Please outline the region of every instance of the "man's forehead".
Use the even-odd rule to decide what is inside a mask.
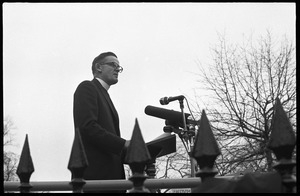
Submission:
[[[101,63],[105,63],[114,62],[118,64],[119,64],[119,63],[118,59],[114,56],[108,56],[104,58],[101,62]]]

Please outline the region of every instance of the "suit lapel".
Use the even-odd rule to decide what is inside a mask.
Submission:
[[[100,83],[97,79],[93,79],[92,81],[96,86],[97,88],[104,97],[110,108],[114,118],[118,121],[116,122],[119,122],[118,114],[115,108],[107,91]]]

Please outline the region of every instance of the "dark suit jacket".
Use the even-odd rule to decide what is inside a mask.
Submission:
[[[121,153],[123,149],[126,140],[120,137],[119,122],[118,114],[107,92],[97,79],[94,78],[92,81],[84,81],[79,84],[74,94],[74,98],[73,113],[75,129],[79,128],[83,144],[88,160],[88,166],[84,173],[84,179],[89,180],[125,179],[124,169],[121,157]]]

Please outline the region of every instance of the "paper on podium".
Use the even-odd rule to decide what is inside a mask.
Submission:
[[[176,152],[176,135],[174,134],[169,133],[165,133],[163,134],[151,141],[147,143],[146,144],[148,148],[148,150],[152,158],[157,158],[171,153]]]
[[[151,141],[157,140],[162,138],[167,137],[171,135],[171,134],[172,133],[166,132],[164,133],[153,140]]]

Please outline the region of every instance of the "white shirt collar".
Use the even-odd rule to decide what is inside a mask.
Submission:
[[[106,82],[101,79],[96,77],[96,78],[104,88],[108,91],[108,90],[110,87],[111,86],[106,83]]]

